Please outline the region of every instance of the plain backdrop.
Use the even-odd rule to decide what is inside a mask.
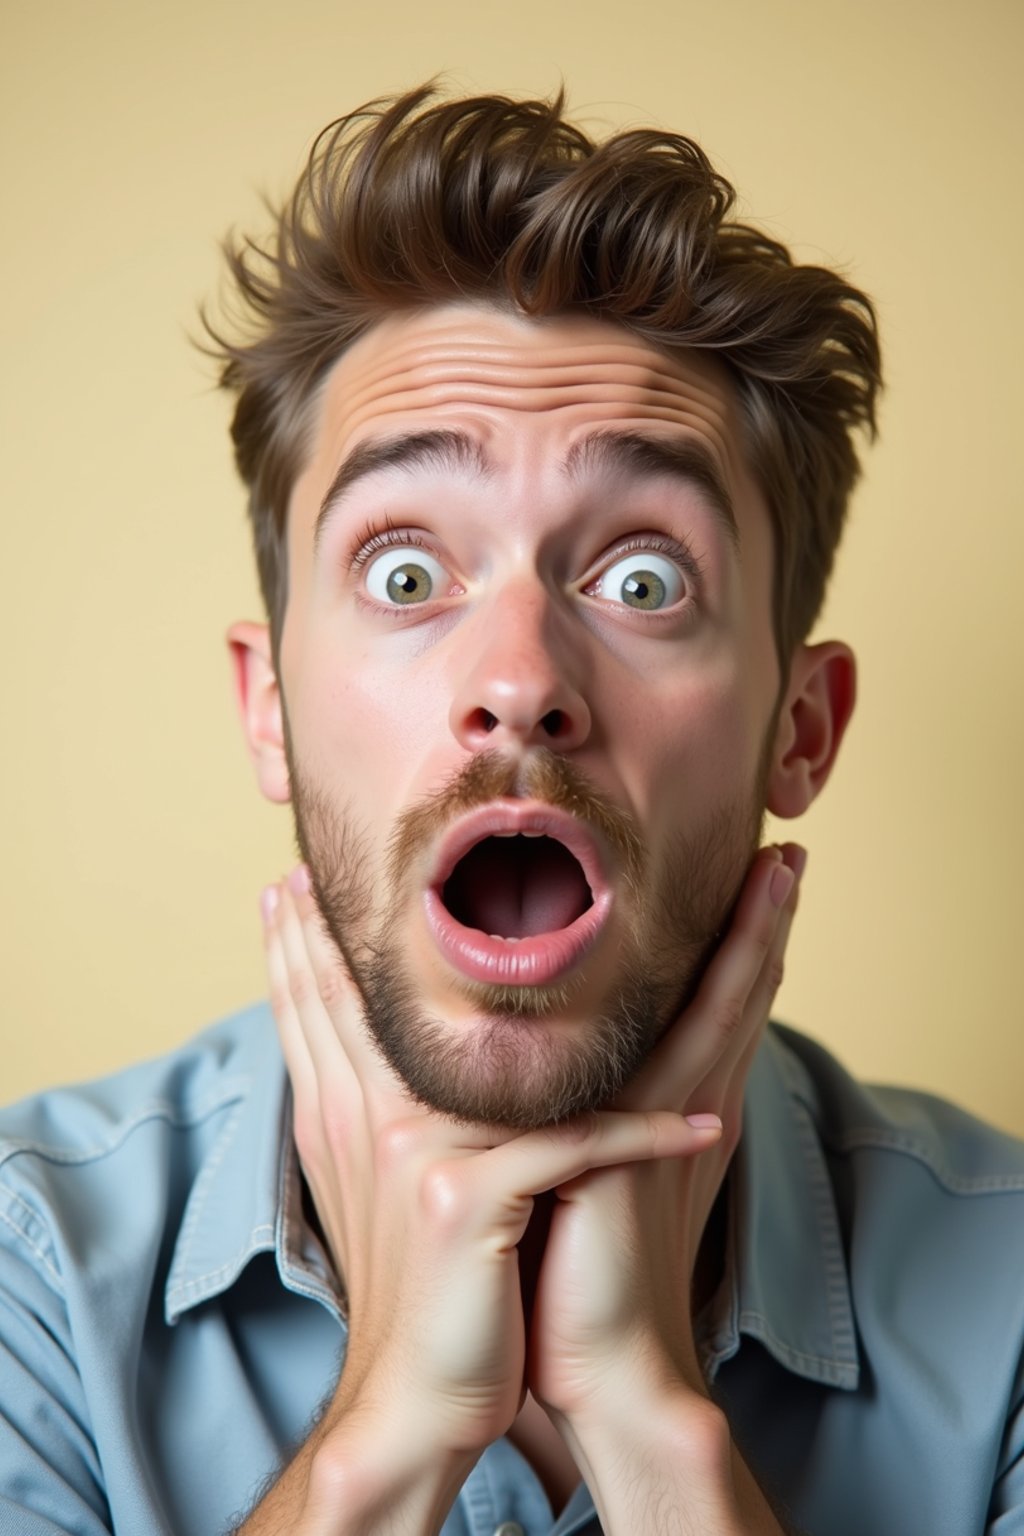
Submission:
[[[242,503],[226,436],[228,409],[188,341],[198,301],[218,289],[217,241],[230,225],[263,230],[260,195],[286,192],[320,126],[369,97],[444,72],[455,89],[547,93],[565,79],[576,114],[592,129],[655,123],[696,136],[743,194],[743,211],[811,259],[840,264],[877,298],[888,359],[881,442],[869,456],[820,634],[848,638],[861,658],[861,703],[832,785],[794,833],[812,854],[777,1015],[818,1036],[863,1076],[926,1086],[1024,1133],[1021,971],[1022,730],[1021,301],[1024,10],[1018,0],[717,0],[713,6],[686,0],[520,0],[513,6],[410,0],[364,6],[316,1],[5,0],[2,33],[2,544],[3,1065],[0,1098],[102,1071],[167,1048],[264,991],[256,898],[293,860],[289,814],[258,799],[233,715],[223,634],[231,618],[260,616]]]

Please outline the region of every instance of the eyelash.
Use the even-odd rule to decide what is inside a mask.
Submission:
[[[650,551],[664,555],[682,568],[695,584],[699,586],[703,580],[704,561],[687,546],[667,536],[650,534],[631,537],[616,547],[607,558],[605,564],[609,565],[631,553]]]
[[[703,581],[704,560],[685,545],[667,536],[650,534],[632,536],[609,553],[604,564],[609,565],[631,553],[650,550],[670,558],[683,569],[697,588]],[[411,547],[432,550],[430,543],[415,531],[401,528],[386,518],[384,528],[377,528],[371,523],[366,524],[356,536],[357,546],[350,563],[351,572],[356,573],[365,568],[375,554],[388,547]]]
[[[367,524],[357,535],[357,547],[350,564],[350,570],[357,572],[365,567],[373,555],[388,547],[414,547],[428,549],[432,548],[427,541],[413,531],[400,529],[387,518],[383,529],[376,529],[373,524]]]

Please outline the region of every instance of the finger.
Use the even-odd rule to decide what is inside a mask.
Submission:
[[[279,925],[281,890],[277,884],[266,887],[261,897],[265,959],[267,970],[270,1002],[285,1062],[296,1097],[307,1099],[316,1092],[315,1072],[308,1045],[291,992]]]
[[[797,844],[785,844],[781,850],[784,862],[793,873],[793,884],[779,911],[777,926],[759,973],[746,1001],[743,1027],[736,1032],[734,1046],[723,1053],[685,1107],[688,1111],[696,1108],[721,1110],[728,1094],[735,1109],[737,1086],[741,1095],[753,1057],[760,1045],[776,995],[783,980],[785,952],[799,898],[800,882],[807,858],[806,851]]]
[[[334,1016],[329,1013],[321,992],[321,983],[313,967],[307,942],[307,926],[299,915],[292,890],[286,882],[281,885],[276,924],[285,970],[286,988],[301,1028],[316,1079],[322,1092],[329,1083],[333,1092],[356,1088],[358,1080]],[[340,993],[334,997],[336,1017],[341,1018],[346,1010],[341,1007]]]
[[[443,1180],[451,1178],[456,1188],[437,1191],[449,1202],[461,1181],[466,1185],[465,1196],[484,1214],[505,1208],[507,1212],[521,1214],[532,1199],[594,1169],[639,1162],[696,1155],[716,1143],[722,1132],[721,1121],[713,1114],[694,1115],[690,1120],[669,1110],[635,1113],[603,1111],[559,1127],[528,1133],[480,1155],[437,1167],[431,1173]]]
[[[319,996],[357,1076],[365,1080],[379,1071],[379,1060],[366,1032],[362,996],[343,955],[327,928],[311,888],[308,869],[300,864],[287,878],[288,891],[301,926],[303,943],[308,963],[316,980]]]
[[[794,875],[792,888],[780,911],[776,930],[760,972],[747,1005],[763,1022],[767,1022],[784,977],[786,949],[799,900],[804,870],[807,862],[807,851],[797,844],[787,844],[782,847],[783,858]]]
[[[782,849],[770,849],[759,857],[745,886],[731,927],[702,979],[693,1005],[702,1023],[684,1039],[684,1053],[691,1057],[684,1068],[688,1082],[700,1081],[719,1061],[726,1065],[740,1057],[762,1021],[751,1007],[761,980],[769,969],[779,933],[788,933],[787,909],[797,878]]]

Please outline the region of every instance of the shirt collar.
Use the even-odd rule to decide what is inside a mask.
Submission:
[[[745,1099],[743,1132],[730,1174],[729,1234],[724,1279],[707,1315],[702,1343],[706,1368],[713,1379],[720,1364],[738,1351],[742,1334],[758,1339],[782,1366],[807,1379],[848,1390],[858,1387],[859,1365],[849,1279],[832,1184],[811,1111],[815,1103],[814,1089],[804,1066],[771,1026],[751,1068]]]
[[[258,1004],[238,1020],[233,1057],[232,1095],[218,1103],[224,1120],[191,1188],[177,1236],[165,1291],[165,1320],[173,1326],[186,1311],[228,1290],[256,1254],[273,1251],[282,1282],[288,1289],[317,1299],[339,1316],[338,1294],[322,1249],[302,1215],[301,1179],[291,1126],[291,1093],[269,1007]]]

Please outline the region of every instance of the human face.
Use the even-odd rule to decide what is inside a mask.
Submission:
[[[420,1102],[461,1119],[524,1127],[594,1107],[615,1097],[685,1000],[713,949],[759,839],[779,679],[771,622],[772,541],[767,507],[743,457],[739,410],[726,372],[696,353],[666,355],[611,323],[577,316],[534,321],[468,304],[395,315],[368,332],[333,368],[317,406],[308,461],[289,508],[289,599],[279,655],[298,836],[323,914],[362,993],[368,1024],[389,1063]]]

